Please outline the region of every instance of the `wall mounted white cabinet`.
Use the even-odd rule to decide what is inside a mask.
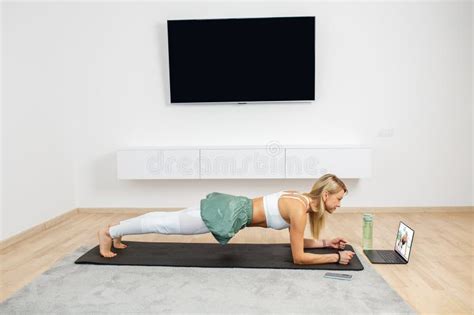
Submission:
[[[314,179],[331,172],[341,178],[363,178],[371,176],[371,149],[367,147],[355,146],[280,146],[274,147],[260,146],[230,146],[172,147],[155,147],[125,148],[117,152],[117,174],[119,179],[248,179],[297,178],[302,179],[309,178]]]
[[[234,178],[285,178],[284,150],[282,150],[275,155],[263,148],[261,149],[201,149],[200,175],[202,179],[211,178],[215,179]]]
[[[119,150],[117,156],[117,173],[119,179],[199,179],[199,149],[193,149],[141,149]]]

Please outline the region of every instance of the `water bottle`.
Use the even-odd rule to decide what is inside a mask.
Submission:
[[[373,215],[371,214],[365,213],[367,214],[363,214],[363,234],[362,245],[363,249],[372,249],[373,237]]]

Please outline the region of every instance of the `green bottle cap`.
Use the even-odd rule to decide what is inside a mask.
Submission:
[[[367,222],[372,222],[373,220],[373,215],[368,213],[364,213],[366,214],[363,214],[363,220]]]

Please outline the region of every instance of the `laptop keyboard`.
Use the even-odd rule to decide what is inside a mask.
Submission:
[[[400,260],[399,256],[393,251],[386,251],[388,252],[383,251],[378,253],[384,260],[384,261],[389,262],[399,262]]]

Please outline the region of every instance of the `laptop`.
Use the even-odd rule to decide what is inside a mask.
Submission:
[[[400,221],[400,222],[396,238],[395,246],[394,250],[363,250],[368,259],[374,264],[406,264],[408,263],[412,245],[414,236],[414,230],[409,227],[404,223]]]

